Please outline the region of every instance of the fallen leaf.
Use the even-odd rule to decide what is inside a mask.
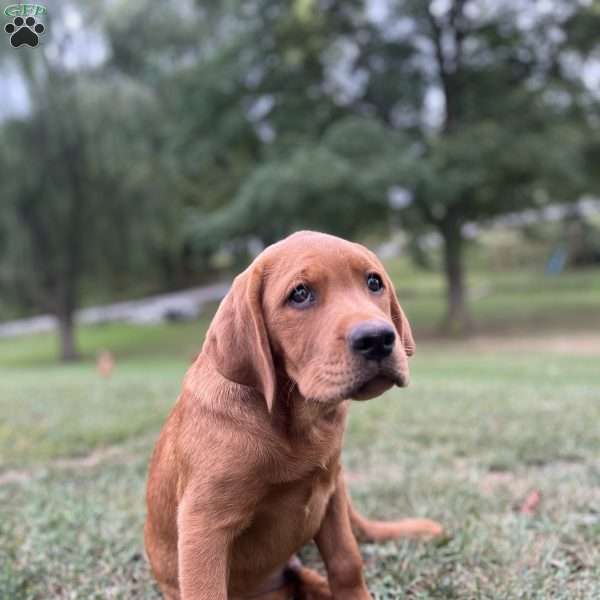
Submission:
[[[541,498],[541,494],[539,490],[534,490],[529,493],[521,504],[518,512],[522,514],[531,516],[537,513],[540,504]]]

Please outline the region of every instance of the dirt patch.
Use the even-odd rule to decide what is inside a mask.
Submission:
[[[477,336],[467,341],[460,343],[467,349],[485,352],[509,351],[526,352],[547,352],[559,354],[590,356],[600,356],[600,334],[562,334],[539,337],[527,336],[511,336],[507,337],[495,336]]]
[[[154,433],[151,437],[145,436],[127,444],[107,447],[99,448],[84,456],[59,458],[50,461],[41,466],[36,466],[26,469],[10,469],[0,474],[0,486],[11,484],[25,485],[31,481],[45,476],[49,469],[60,470],[87,470],[110,461],[117,461],[122,464],[129,464],[139,458],[141,448],[145,448],[150,440],[155,438]]]
[[[531,490],[532,483],[530,478],[510,472],[491,472],[482,476],[477,483],[482,493],[487,496],[496,496],[499,492],[506,491],[516,502],[518,498],[523,498]]]
[[[32,475],[29,471],[14,470],[10,470],[0,474],[0,486],[10,484],[26,484],[32,479]]]

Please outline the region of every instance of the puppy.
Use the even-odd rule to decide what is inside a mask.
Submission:
[[[441,525],[426,519],[409,519],[391,523],[368,521],[352,509],[344,482],[340,458],[349,400],[368,400],[395,386],[405,387],[410,379],[407,359],[416,350],[411,329],[397,299],[392,283],[376,255],[360,245],[317,232],[299,232],[267,248],[234,282],[212,321],[201,352],[184,379],[181,394],[159,437],[149,468],[145,544],[152,571],[167,600],[215,600],[257,598],[264,600],[311,599],[367,600],[371,598],[363,577],[362,564],[356,537],[380,540],[403,536],[432,537],[442,533]],[[295,553],[310,540],[315,541],[327,569],[327,579],[300,565]]]

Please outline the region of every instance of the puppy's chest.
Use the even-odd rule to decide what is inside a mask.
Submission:
[[[272,523],[285,522],[292,532],[292,538],[298,537],[298,542],[302,544],[311,539],[319,528],[328,502],[335,490],[337,476],[339,472],[339,464],[337,460],[332,460],[329,464],[315,469],[309,474],[300,480],[279,485],[273,485],[259,512]]]
[[[276,455],[272,455],[273,463],[278,466],[273,472],[274,478],[272,483],[283,483],[308,479],[309,480],[321,481],[324,474],[329,473],[332,465],[337,464],[341,452],[346,416],[344,407],[341,407],[327,418],[322,418],[301,432],[283,435],[281,445],[275,451]]]
[[[249,564],[254,564],[258,569],[267,571],[283,563],[316,535],[324,518],[328,503],[335,490],[337,477],[340,468],[338,459],[332,459],[329,463],[321,467],[317,467],[300,479],[270,485],[255,514],[251,525],[237,541],[234,551],[234,569],[247,569]],[[257,547],[261,549],[260,558],[256,551]]]
[[[298,544],[302,545],[313,537],[318,530],[330,498],[335,490],[337,478],[340,470],[341,435],[328,440],[324,446],[321,439],[306,440],[304,443],[291,446],[289,455],[283,459],[278,476],[269,485],[267,493],[258,510],[257,519],[267,529],[274,527],[279,530],[284,526],[287,531],[288,541],[295,551]]]
[[[343,424],[325,423],[325,427],[314,427],[309,435],[286,438],[278,448],[272,447],[265,460],[264,476],[265,492],[257,506],[250,526],[236,542],[233,553],[233,570],[243,572],[254,569],[265,573],[285,563],[288,558],[314,537],[321,525],[330,499],[335,490],[337,478],[340,470],[340,457],[343,432]]]

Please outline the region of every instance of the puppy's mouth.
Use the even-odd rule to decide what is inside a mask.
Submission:
[[[406,387],[409,380],[408,369],[404,369],[400,365],[385,363],[364,365],[358,368],[343,371],[331,379],[335,381],[328,382],[326,377],[321,376],[319,384],[312,389],[303,389],[302,383],[298,383],[298,389],[305,398],[320,402],[341,402],[348,399],[357,400],[366,400],[374,398],[382,394],[393,386]],[[338,385],[341,379],[345,385]]]
[[[349,392],[348,397],[354,400],[365,400],[373,398],[380,395],[395,385],[399,387],[406,387],[408,384],[408,377],[398,372],[384,372],[379,373],[372,377],[361,383]]]

